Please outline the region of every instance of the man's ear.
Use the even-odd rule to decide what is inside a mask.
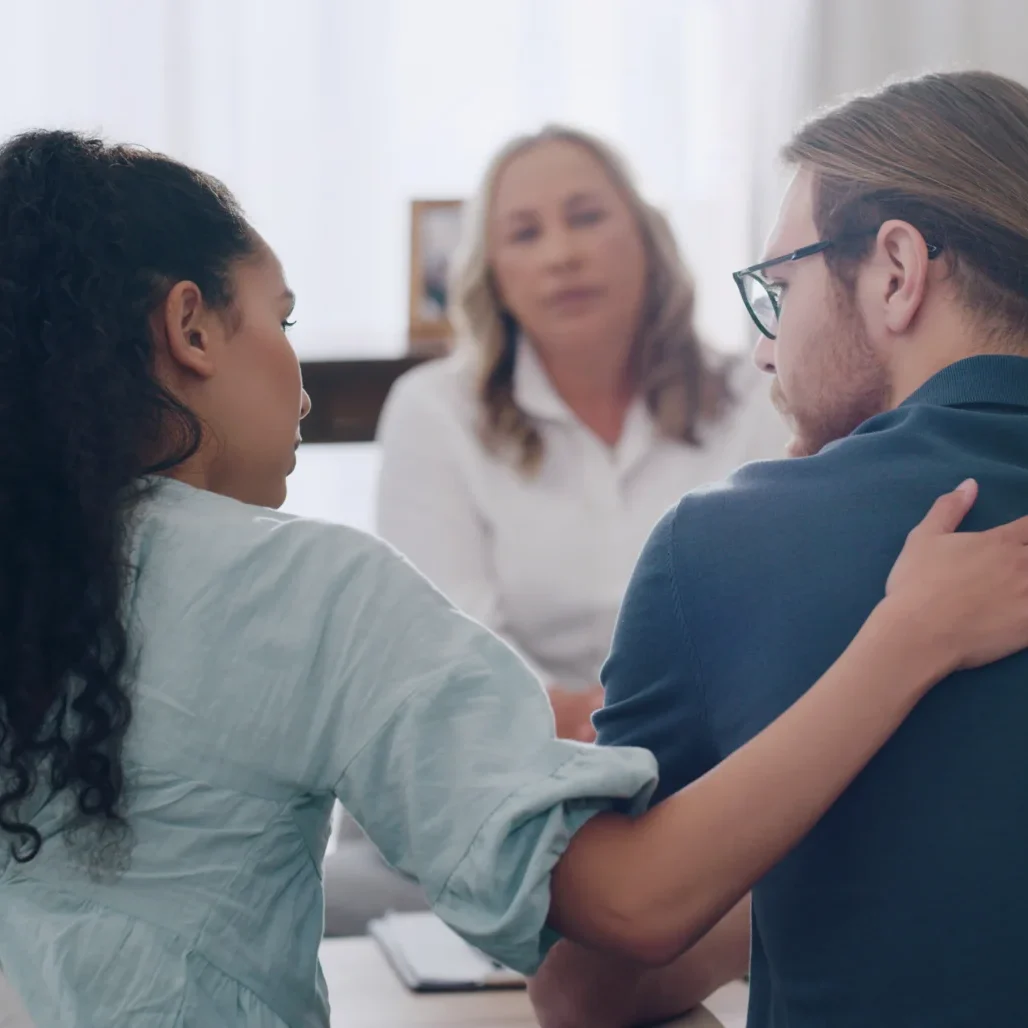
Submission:
[[[210,310],[204,302],[201,291],[195,283],[188,281],[181,281],[171,288],[160,309],[156,313],[160,334],[165,338],[168,358],[182,371],[204,378],[210,378],[215,372],[214,355],[212,351],[213,334],[218,324],[216,313]]]
[[[880,273],[877,277],[879,295],[874,299],[881,304],[882,323],[891,333],[899,334],[907,330],[919,311],[925,298],[930,271],[927,245],[921,233],[909,223],[899,220],[891,220],[884,223],[879,230],[876,245],[875,262]]]

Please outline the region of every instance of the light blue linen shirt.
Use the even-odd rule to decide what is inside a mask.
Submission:
[[[555,740],[550,709],[540,685],[503,642],[457,611],[392,549],[359,532],[248,506],[165,480],[137,511],[132,546],[134,574],[125,606],[139,653],[132,681],[134,714],[125,749],[128,836],[98,844],[88,831],[68,832],[68,801],[37,799],[28,816],[46,839],[40,857],[21,866],[0,850],[0,963],[40,1028],[233,1028],[325,1028],[330,1018],[317,959],[324,915],[320,871],[336,797],[355,816],[390,862],[422,883],[436,911],[462,935],[514,967],[531,972],[546,952],[550,872],[575,830],[615,798],[643,808],[656,783],[655,759],[644,750],[598,748]]]

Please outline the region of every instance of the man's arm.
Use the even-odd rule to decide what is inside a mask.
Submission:
[[[541,1028],[630,1028],[662,1022],[694,1008],[723,985],[744,975],[749,964],[750,906],[748,898],[739,904],[694,947],[664,968],[650,968],[562,941],[553,948],[537,975],[529,983],[529,991]]]

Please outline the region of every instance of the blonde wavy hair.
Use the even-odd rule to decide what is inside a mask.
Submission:
[[[450,294],[453,298],[451,314],[462,346],[474,348],[478,364],[478,396],[482,411],[479,435],[490,450],[513,453],[516,464],[528,474],[538,469],[543,455],[543,440],[531,417],[515,403],[513,377],[519,328],[512,314],[502,306],[488,259],[487,232],[489,212],[499,175],[514,157],[551,140],[570,143],[585,149],[597,160],[632,212],[641,236],[647,265],[646,288],[638,330],[630,351],[628,370],[633,388],[641,394],[664,436],[700,447],[702,423],[718,420],[732,401],[726,363],[717,364],[701,343],[694,327],[694,286],[683,263],[667,218],[642,197],[625,162],[610,146],[590,134],[564,126],[549,126],[537,133],[513,139],[491,161],[478,194],[469,209],[461,246],[455,259]]]

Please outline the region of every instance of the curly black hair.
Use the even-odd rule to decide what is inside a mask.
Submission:
[[[160,154],[63,131],[37,131],[15,137],[0,148],[0,829],[17,861],[36,858],[44,840],[29,821],[27,802],[70,792],[79,816],[104,827],[123,825],[123,742],[131,717],[131,642],[121,602],[131,569],[128,554],[130,513],[147,489],[145,476],[168,470],[193,455],[202,441],[202,424],[155,377],[151,317],[177,281],[194,281],[208,304],[225,309],[231,304],[231,265],[256,251],[256,238],[233,196],[218,181]]]

